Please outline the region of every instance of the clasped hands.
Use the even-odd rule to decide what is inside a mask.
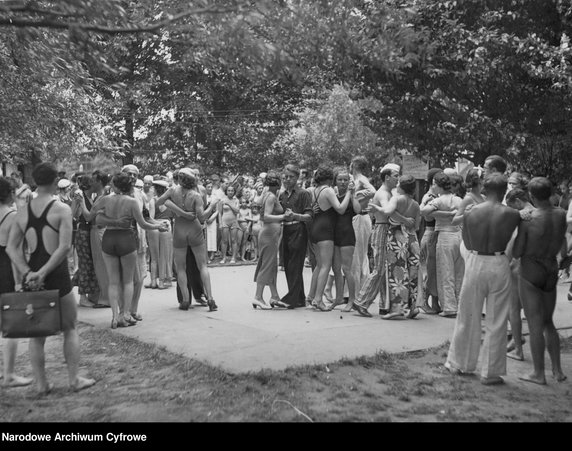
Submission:
[[[285,222],[290,222],[294,220],[294,212],[289,208],[287,208],[284,213],[283,217]]]

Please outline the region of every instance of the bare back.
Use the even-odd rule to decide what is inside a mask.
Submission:
[[[520,257],[523,256],[533,257],[539,259],[551,259],[556,258],[562,247],[565,238],[566,224],[566,212],[562,209],[558,207],[550,208],[538,208],[532,211],[532,218],[528,221],[523,221],[519,228],[519,232],[515,244],[515,254]]]
[[[463,219],[463,240],[467,249],[479,252],[486,253],[504,252],[511,238],[514,231],[520,222],[520,216],[517,210],[510,208],[499,203],[485,202],[475,206],[465,213]]]
[[[373,198],[372,203],[379,206],[385,206],[390,200],[392,196],[391,192],[383,185],[377,190],[377,191]],[[376,209],[372,209],[372,212],[375,218],[377,224],[388,223],[389,219],[388,215],[387,215],[380,211]]]

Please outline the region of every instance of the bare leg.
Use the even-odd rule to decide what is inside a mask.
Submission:
[[[519,379],[530,382],[542,385],[546,384],[544,361],[545,343],[543,331],[544,331],[544,321],[543,300],[537,288],[525,279],[519,276],[519,290],[524,309],[528,322],[530,334],[530,347],[534,369],[533,372],[527,375],[519,376]]]
[[[124,256],[120,257],[121,267],[121,273],[123,288],[123,311],[125,319],[130,319],[130,313],[132,310],[132,303],[134,296],[134,277],[137,266],[137,252],[134,251]]]
[[[30,385],[34,379],[15,375],[14,371],[17,352],[17,347],[18,341],[15,339],[5,339],[3,353],[3,385],[7,387],[14,387]]]
[[[230,240],[230,228],[226,227],[222,227],[221,252],[222,258],[221,262],[222,264],[226,263],[226,258],[227,254],[228,244]]]
[[[238,247],[237,228],[235,227],[231,229],[230,234],[231,245],[232,253],[231,262],[229,263],[235,263],[236,261],[238,251]]]
[[[345,312],[348,312],[352,310],[353,305],[356,295],[356,288],[355,273],[351,269],[355,247],[353,246],[345,246],[340,248],[342,264],[342,271],[346,281],[348,285],[348,290],[349,296],[347,305],[344,309]]]
[[[544,293],[544,299],[542,300],[544,312],[544,336],[547,350],[551,361],[553,377],[559,382],[566,380],[567,378],[562,371],[560,353],[560,338],[553,322],[553,317],[556,301],[556,288],[554,290],[548,293]]]
[[[144,279],[146,275],[146,270],[145,253],[137,253],[136,258],[134,269],[133,283],[133,294],[130,309],[125,311],[127,315],[138,316],[139,320],[141,317],[137,313],[140,298],[144,283]]]
[[[507,357],[516,360],[523,361],[524,357],[522,345],[522,335],[521,304],[518,287],[518,279],[513,273],[513,285],[510,300],[511,304],[509,312],[509,321],[512,332],[512,338],[511,342],[514,347],[511,351],[507,350]]]
[[[323,306],[322,299],[329,272],[331,268],[334,250],[334,246],[333,241],[327,240],[325,241],[321,241],[317,243],[317,249],[319,256],[319,266],[317,266],[315,270],[318,274],[316,284],[316,292],[314,300],[315,300],[318,306]]]
[[[44,346],[46,337],[29,338],[29,350],[33,375],[37,388],[38,394],[47,394],[51,388],[48,383],[45,370],[45,357]]]
[[[119,297],[120,293],[121,271],[120,259],[118,257],[103,253],[103,257],[108,279],[108,296],[112,314],[112,328],[117,327],[117,322],[119,315]]]
[[[208,270],[206,254],[206,244],[202,243],[201,245],[192,247],[193,252],[195,256],[196,262],[200,273],[201,279],[203,285],[203,289],[207,297],[207,303],[209,307],[209,311],[216,311],[218,308],[215,303],[213,298],[211,284],[210,275]]]

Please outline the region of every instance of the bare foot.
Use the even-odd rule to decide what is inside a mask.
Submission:
[[[567,380],[567,376],[565,375],[561,372],[553,372],[553,376],[557,382],[562,382],[566,380]]]
[[[89,379],[81,377],[78,377],[75,383],[71,384],[70,387],[73,391],[79,391],[86,388],[93,386],[96,382],[96,380],[94,379]]]
[[[518,379],[528,382],[531,382],[540,385],[546,385],[546,379],[543,377],[538,377],[532,374],[528,375],[518,376]]]
[[[53,384],[49,383],[45,386],[38,386],[38,389],[36,393],[39,397],[47,395],[52,391],[54,387]]]
[[[394,312],[396,313],[389,313],[385,315],[381,316],[381,318],[385,320],[389,320],[399,318],[404,318],[404,314],[399,312]]]
[[[497,385],[504,384],[504,380],[501,376],[498,376],[494,377],[481,377],[481,384],[486,385]]]
[[[17,375],[11,375],[8,379],[4,380],[4,381],[2,385],[5,387],[20,387],[29,385],[33,382],[33,378],[22,377]]]
[[[524,361],[524,358],[522,350],[520,350],[520,352],[516,350],[512,350],[514,351],[507,352],[507,357],[511,359],[520,361]]]

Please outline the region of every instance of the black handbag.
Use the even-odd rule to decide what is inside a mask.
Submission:
[[[62,320],[59,290],[25,291],[5,293],[0,295],[0,324],[3,338],[29,338],[56,335],[62,332]]]

